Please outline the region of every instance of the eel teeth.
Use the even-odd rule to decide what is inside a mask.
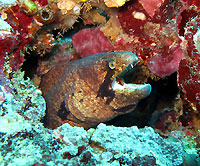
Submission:
[[[112,83],[111,86],[112,90],[117,91],[115,90],[120,90],[131,91],[143,89],[148,87],[149,86],[151,85],[149,84],[139,84],[125,83],[122,78],[119,84],[119,81],[116,80],[116,78],[114,78]],[[121,83],[122,82],[124,83]]]

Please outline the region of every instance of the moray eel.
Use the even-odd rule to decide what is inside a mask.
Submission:
[[[109,120],[121,114],[127,113],[133,110],[136,106],[139,100],[148,96],[151,91],[151,84],[128,84],[123,81],[123,77],[127,72],[131,72],[138,61],[138,57],[133,53],[126,51],[118,51],[120,52],[104,53],[100,53],[84,58],[75,61],[58,63],[46,74],[42,78],[40,86],[47,105],[46,122],[46,126],[50,128],[55,128],[67,122],[73,126],[81,126],[87,129],[105,121]]]

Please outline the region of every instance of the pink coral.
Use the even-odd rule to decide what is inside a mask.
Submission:
[[[179,64],[181,59],[183,58],[184,54],[181,48],[178,47],[171,51],[171,52],[167,58],[165,58],[161,56],[157,55],[158,56],[154,56],[149,60],[147,65],[150,70],[155,74],[160,77],[165,77],[170,75],[178,70]]]
[[[150,0],[152,1],[146,0],[138,0],[139,3],[142,4],[142,5],[145,10],[149,15],[149,16],[153,17],[155,13],[159,8],[163,2],[163,0]]]
[[[77,52],[80,56],[81,57],[85,57],[98,53],[111,51],[113,50],[113,46],[112,45],[107,38],[107,37],[104,36],[103,32],[100,31],[100,27],[96,27],[98,28],[91,28],[80,30],[79,32],[72,36],[72,40],[73,46]]]
[[[9,31],[9,29],[6,29],[0,33],[0,58],[1,62],[0,67],[0,72],[2,73],[4,72],[4,68],[5,62],[9,61],[9,65],[12,69],[12,71],[14,71],[18,70],[19,66],[23,63],[24,59],[22,55],[20,53],[24,46],[31,41],[31,38],[29,32],[29,26],[32,22],[32,18],[27,16],[22,12],[20,10],[19,6],[15,6],[4,11],[7,15],[5,22],[11,27]],[[8,57],[5,56],[9,55],[8,56]]]

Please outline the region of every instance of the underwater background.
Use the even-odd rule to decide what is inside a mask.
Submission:
[[[200,166],[200,25],[200,0],[194,0],[60,0],[0,0],[0,166],[108,166]]]

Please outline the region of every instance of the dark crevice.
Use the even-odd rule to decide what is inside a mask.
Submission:
[[[152,88],[152,90],[150,96],[140,101],[137,106],[132,112],[125,114],[119,116],[113,119],[106,122],[107,125],[111,125],[123,127],[128,127],[136,125],[140,128],[142,128],[146,126],[149,126],[149,121],[150,123],[152,113],[159,107],[162,107],[163,102],[164,103],[173,103],[173,102],[179,91],[177,84],[177,73],[175,73],[170,76],[164,79],[159,79],[161,80],[155,81],[150,79],[146,82],[151,84]],[[163,110],[158,110],[161,111]]]

